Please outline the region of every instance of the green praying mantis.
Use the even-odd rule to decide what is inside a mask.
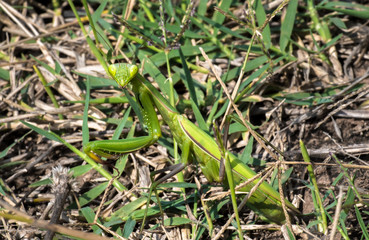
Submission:
[[[138,73],[138,66],[129,64],[113,64],[108,67],[108,74],[123,88],[129,85],[136,99],[140,106],[144,121],[143,125],[147,129],[148,135],[134,138],[115,140],[102,140],[90,142],[84,146],[84,152],[91,158],[100,163],[104,162],[101,158],[113,159],[118,155],[130,153],[153,144],[160,138],[161,134],[160,126],[155,107],[160,114],[163,120],[169,127],[172,134],[182,151],[181,156],[182,162],[174,166],[170,174],[157,181],[162,182],[181,171],[194,160],[198,163],[203,173],[209,182],[223,182],[227,185],[227,177],[222,178],[219,173],[220,169],[220,164],[223,155],[216,141],[209,135],[198,127],[175,109],[148,80]],[[267,183],[263,181],[247,202],[247,206],[256,212],[267,218],[269,221],[277,223],[284,223],[285,219],[279,193],[275,190]],[[235,184],[239,184],[248,180],[256,175],[256,173],[231,153],[227,152],[228,158],[230,163]],[[238,191],[248,192],[259,180],[256,180]],[[287,208],[292,212],[299,212],[291,203],[286,200]],[[157,183],[153,183],[152,188],[157,186]]]
[[[84,152],[93,160],[100,163],[105,163],[101,158],[113,159],[118,155],[130,153],[153,144],[160,138],[161,134],[160,126],[155,107],[163,120],[169,127],[173,137],[181,149],[181,163],[171,167],[172,171],[164,177],[152,183],[149,194],[141,230],[144,226],[148,208],[153,190],[160,183],[180,172],[189,164],[193,161],[197,162],[206,178],[211,182],[222,182],[226,185],[230,185],[231,192],[232,204],[237,218],[238,213],[234,190],[231,186],[232,179],[234,184],[238,184],[246,182],[257,175],[257,174],[224,147],[220,140],[219,134],[217,135],[218,143],[209,135],[179,113],[170,103],[151,83],[138,73],[138,68],[136,65],[124,64],[113,64],[108,66],[94,43],[88,35],[76,10],[74,10],[75,14],[88,43],[92,51],[109,76],[115,80],[122,88],[129,86],[134,94],[143,117],[143,125],[147,130],[147,136],[117,140],[103,140],[90,142],[84,146]],[[283,223],[286,221],[279,193],[270,186],[270,185],[257,178],[250,183],[237,191],[248,193],[253,187],[258,185],[257,189],[247,201],[247,206],[272,222],[279,223]],[[94,26],[95,24],[88,11],[86,11],[90,23],[96,39],[98,39]],[[286,200],[285,205],[291,212],[300,213],[291,203]],[[221,171],[225,165],[228,177],[222,177]],[[238,219],[238,225],[240,240],[242,238]],[[69,4],[75,9],[72,1],[68,0]],[[86,1],[82,1],[86,9],[88,9]],[[226,160],[224,165],[220,165]]]

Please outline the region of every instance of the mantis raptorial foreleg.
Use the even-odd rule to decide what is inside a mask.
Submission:
[[[148,136],[145,136],[127,139],[113,140],[108,140],[94,141],[87,144],[84,148],[84,152],[90,156],[91,158],[100,163],[104,163],[100,157],[104,157],[109,159],[114,158],[118,154],[125,154],[133,152],[138,150],[144,147],[151,145],[157,141],[161,135],[160,125],[154,108],[151,102],[148,92],[144,90],[135,96],[140,102],[142,104],[141,111],[143,115],[144,123],[143,125],[147,128],[148,132]]]

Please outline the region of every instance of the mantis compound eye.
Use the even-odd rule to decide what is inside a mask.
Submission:
[[[117,64],[114,64],[110,65],[108,69],[110,74],[115,81],[121,86],[124,87],[134,78],[138,71],[138,67],[136,65],[121,63]]]

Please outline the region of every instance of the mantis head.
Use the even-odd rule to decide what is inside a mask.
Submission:
[[[118,63],[120,64],[115,64],[109,65],[108,69],[110,74],[115,81],[121,86],[124,87],[134,78],[138,71],[138,67],[135,65],[123,63]]]

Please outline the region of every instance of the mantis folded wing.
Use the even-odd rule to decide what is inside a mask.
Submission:
[[[179,114],[150,82],[138,73],[138,66],[127,64],[114,64],[109,66],[109,73],[120,86],[125,87],[130,84],[137,100],[140,104],[145,126],[148,131],[148,136],[118,140],[107,140],[90,142],[84,147],[84,151],[93,159],[98,162],[103,162],[99,157],[111,158],[118,154],[124,154],[132,152],[155,143],[161,135],[160,126],[155,109],[161,114],[164,121],[169,127],[176,141],[179,145],[182,151],[182,166],[185,166],[193,160],[197,161],[205,177],[211,182],[218,182],[223,180],[219,176],[219,169],[221,158],[221,153],[217,144],[213,138],[190,121],[185,117]],[[271,221],[277,223],[283,223],[285,220],[279,193],[264,181],[250,198],[247,203],[250,208],[259,213]],[[231,153],[227,152],[232,169],[235,184],[243,183],[257,174]],[[240,191],[248,192],[259,180],[255,180],[254,182],[243,188]],[[296,208],[286,200],[287,207],[293,212],[299,212]],[[177,171],[184,169],[180,166]],[[227,182],[226,178],[222,181]]]

